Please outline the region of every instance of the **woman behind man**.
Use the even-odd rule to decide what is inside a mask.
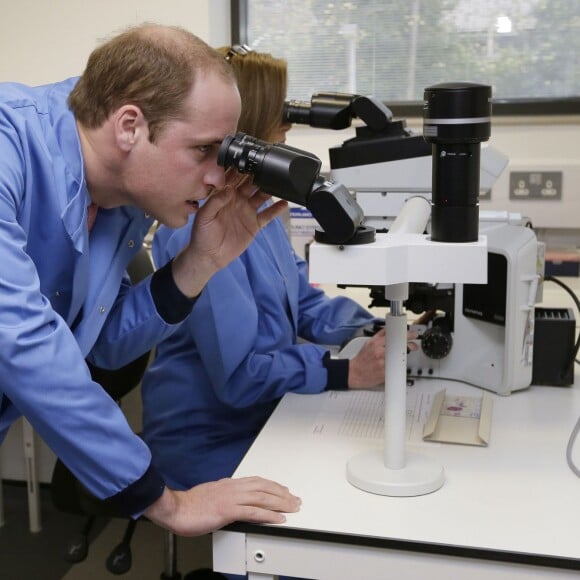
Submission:
[[[176,489],[185,489],[202,482],[230,477],[282,396],[287,392],[314,394],[330,389],[369,388],[382,383],[384,378],[384,331],[374,336],[352,361],[331,359],[328,349],[322,345],[340,345],[375,318],[352,300],[341,297],[331,299],[308,283],[307,264],[294,254],[281,219],[276,219],[261,231],[244,254],[214,276],[197,300],[186,323],[157,349],[157,354],[143,382],[144,437],[152,451],[154,464]],[[234,68],[242,100],[242,110],[238,130],[266,141],[283,142],[290,125],[282,122],[287,82],[286,62],[263,53],[222,48],[221,52]],[[156,233],[153,249],[156,266],[161,267],[181,250],[190,238],[193,215],[189,224],[177,231],[163,226]]]

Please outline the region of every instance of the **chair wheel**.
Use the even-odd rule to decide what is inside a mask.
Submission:
[[[124,574],[130,570],[132,563],[132,556],[131,551],[128,545],[124,543],[121,543],[111,552],[106,561],[106,569],[113,574],[118,575]]]
[[[83,561],[87,558],[88,552],[88,540],[86,534],[78,534],[70,543],[66,549],[64,557],[65,561],[72,563],[78,563]]]

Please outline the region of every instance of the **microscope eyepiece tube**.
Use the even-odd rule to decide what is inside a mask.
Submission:
[[[234,167],[238,172],[252,175],[253,183],[268,193],[305,207],[309,209],[324,231],[320,234],[326,243],[340,244],[352,242],[367,243],[374,241],[374,229],[361,227],[364,217],[363,211],[348,190],[340,184],[324,179],[320,174],[321,160],[311,153],[280,143],[271,143],[259,140],[243,133],[225,136],[218,152],[217,163],[225,168]]]
[[[357,95],[340,93],[315,93],[311,98],[311,102],[292,100],[286,101],[284,106],[283,115],[283,123],[292,123],[305,124],[312,127],[325,128],[336,130],[344,129],[350,127],[353,116],[351,105],[354,99],[358,97]]]
[[[315,181],[319,174],[321,163],[320,159],[308,152],[296,149],[284,144],[266,142],[242,133],[234,135],[226,135],[218,152],[217,164],[226,168],[232,166],[241,173],[252,175],[254,183],[265,191],[300,205],[306,206]]]
[[[300,124],[310,125],[311,121],[311,103],[306,101],[290,100],[285,102],[283,112],[283,123]]]
[[[470,242],[478,240],[479,205],[480,143],[489,139],[491,130],[491,86],[464,82],[440,83],[424,90],[424,111],[423,134],[426,141],[432,144],[432,191],[431,236],[434,241],[447,242]]]

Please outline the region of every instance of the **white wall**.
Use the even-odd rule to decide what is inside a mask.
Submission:
[[[89,54],[99,42],[128,26],[146,21],[183,26],[213,45],[229,44],[230,34],[230,0],[54,0],[48,1],[30,0],[0,1],[0,81],[17,81],[32,84],[39,84],[56,81],[81,73]]]

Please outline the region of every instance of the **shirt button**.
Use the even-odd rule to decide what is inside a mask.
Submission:
[[[134,240],[129,240],[128,242],[128,246],[129,248],[133,248],[135,244]]]
[[[99,312],[100,314],[104,314],[106,310],[106,307],[104,306],[100,306],[99,308]]]

